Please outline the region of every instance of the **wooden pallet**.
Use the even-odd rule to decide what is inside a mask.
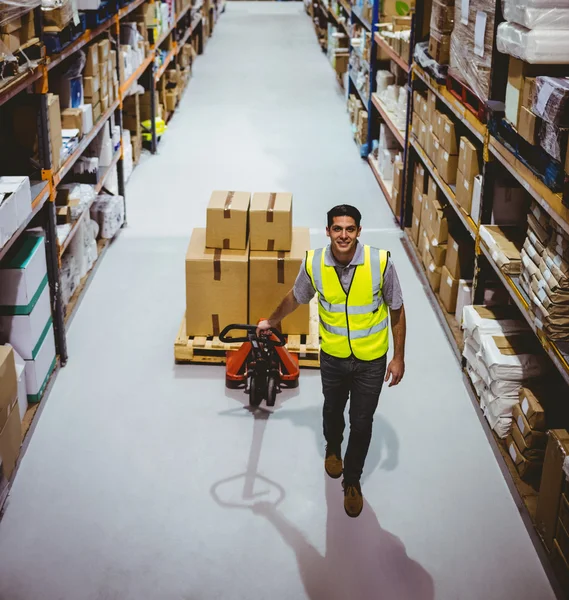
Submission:
[[[218,337],[189,336],[186,331],[186,320],[184,314],[174,345],[174,355],[176,363],[187,363],[226,364],[226,351],[239,349],[242,343],[227,344],[220,341]],[[298,355],[300,367],[319,368],[320,364],[319,353],[319,337],[317,332],[309,335],[289,335],[286,347],[290,352]],[[311,331],[315,323],[311,320]]]

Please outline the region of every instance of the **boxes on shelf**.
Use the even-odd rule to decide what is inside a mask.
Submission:
[[[553,429],[548,432],[548,439],[545,456],[536,516],[536,527],[547,549],[552,551],[557,524],[565,475],[563,469],[563,463],[569,453],[569,434],[566,430],[558,429]]]
[[[543,464],[541,460],[531,460],[525,457],[511,434],[507,436],[506,441],[508,452],[516,468],[521,479],[527,482],[534,482],[540,478]]]
[[[292,193],[255,193],[252,198],[249,215],[250,237],[250,250],[255,251],[290,251],[292,242]]]
[[[439,155],[439,162],[437,166],[440,175],[447,184],[452,185],[456,183],[458,166],[458,154],[451,154],[447,151],[441,148]]]
[[[186,256],[186,331],[189,336],[205,336],[218,335],[225,326],[232,323],[248,323],[248,270],[249,248],[234,250],[211,249],[206,247],[206,229],[194,229]]]
[[[394,164],[393,172],[392,191],[391,196],[388,200],[394,214],[398,217],[400,216],[402,199],[401,195],[403,180],[403,174],[404,166],[402,160],[396,160]]]
[[[451,35],[443,33],[431,29],[429,37],[429,44],[428,51],[430,56],[438,63],[442,65],[449,64],[450,60],[451,40]]]
[[[453,278],[446,266],[443,266],[441,272],[441,277],[439,294],[441,301],[447,312],[455,314],[456,309],[457,299],[459,283],[458,279]]]
[[[310,248],[310,234],[308,228],[293,228],[291,251],[261,251],[251,250],[250,254],[249,277],[249,318],[251,322],[255,323],[262,318],[268,318],[280,301],[293,286],[303,259]],[[283,320],[280,330],[287,334],[309,334],[309,305],[301,305],[296,311]]]
[[[451,277],[457,280],[462,279],[469,279],[472,277],[474,268],[474,246],[473,241],[465,236],[459,236],[448,233],[448,247],[445,265]]]
[[[0,346],[0,453],[1,473],[6,479],[10,479],[18,459],[22,440],[20,414],[18,404],[18,379],[13,349],[9,346]]]
[[[248,247],[249,209],[251,196],[250,192],[224,191],[214,191],[211,195],[207,210],[206,247],[211,248],[219,248],[237,250],[243,250]]]
[[[32,204],[30,184],[28,177],[4,176],[0,178],[0,249],[5,244],[25,221],[32,209]]]
[[[433,292],[437,293],[439,290],[441,279],[442,268],[435,265],[432,261],[426,269],[426,274],[430,285]]]

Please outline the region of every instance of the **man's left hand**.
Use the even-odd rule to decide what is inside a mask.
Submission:
[[[388,365],[385,378],[385,382],[387,382],[391,379],[389,386],[390,387],[394,386],[399,384],[402,379],[404,375],[405,370],[405,366],[404,359],[400,358],[394,357]]]

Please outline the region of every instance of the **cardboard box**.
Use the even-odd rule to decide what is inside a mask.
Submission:
[[[20,47],[21,43],[20,36],[20,30],[18,30],[8,33],[0,33],[0,41],[8,51],[8,52],[13,53],[17,51]]]
[[[420,135],[420,130],[422,122],[422,121],[418,113],[419,112],[413,112],[412,117],[412,132],[417,139],[419,139]]]
[[[86,53],[86,62],[84,70],[83,75],[88,77],[99,76],[99,65],[98,44],[92,44],[87,48]]]
[[[96,93],[100,90],[101,86],[100,79],[98,75],[96,76],[88,76],[83,78],[84,97],[89,98],[93,98]]]
[[[426,141],[425,151],[427,155],[433,163],[436,163],[436,148],[439,147],[439,142],[438,138],[434,135],[433,126],[429,125],[427,128]]]
[[[458,154],[449,154],[449,152],[443,149],[440,154],[440,161],[438,166],[439,174],[446,183],[451,185],[456,183],[458,166]]]
[[[531,110],[534,102],[536,90],[536,81],[535,77],[531,78],[527,76],[524,80],[524,83],[522,95],[522,107]]]
[[[454,155],[458,154],[458,148],[454,122],[446,115],[441,115],[442,126],[438,133],[439,140],[441,145],[450,155]]]
[[[255,251],[251,250],[250,257],[249,298],[249,318],[252,323],[257,323],[260,319],[269,317],[284,297],[293,286],[306,253],[310,248],[310,233],[308,228],[293,228],[291,250],[287,252]],[[283,321],[280,327],[280,331],[287,334],[309,334],[309,304],[301,306]]]
[[[416,247],[420,246],[419,245],[420,220],[420,217],[413,215],[412,218],[411,234],[411,238]]]
[[[108,38],[100,41],[98,44],[99,64],[106,64],[109,58],[111,48],[110,44],[110,40]]]
[[[436,103],[436,97],[434,93],[429,89],[427,92],[427,102],[429,122],[433,124],[435,123]]]
[[[565,430],[553,429],[548,432],[548,441],[545,456],[536,516],[536,527],[547,549],[552,550],[558,515],[562,488],[564,480],[563,462],[569,451],[569,433]]]
[[[441,270],[441,278],[439,295],[445,309],[450,313],[455,313],[456,310],[459,280],[452,277],[447,268],[444,265]]]
[[[553,570],[565,594],[569,593],[569,564],[566,557],[564,555],[557,540],[554,540],[550,556],[550,559]]]
[[[186,331],[189,336],[217,336],[224,327],[232,323],[248,323],[248,270],[249,248],[234,250],[211,249],[206,247],[206,229],[194,229],[186,256]]]
[[[429,114],[429,106],[428,102],[424,97],[421,102],[421,107],[420,116],[423,122],[424,123],[428,125],[430,121]]]
[[[83,129],[83,111],[79,108],[67,108],[62,111],[61,115],[62,129],[78,129],[80,137],[85,133]]]
[[[4,196],[0,194],[0,248],[4,246],[12,237],[18,229],[18,222],[16,206],[14,199],[11,195]]]
[[[4,427],[9,413],[9,409],[13,404],[17,397],[17,388],[18,384],[15,360],[13,349],[9,346],[2,345],[0,348],[0,430]]]
[[[100,108],[101,106],[101,113],[103,113],[107,111],[110,105],[109,102],[109,97],[110,96],[106,95],[101,97]]]
[[[25,314],[2,314],[6,310],[0,310],[0,343],[10,343],[23,358],[29,360],[33,359],[37,350],[37,343],[51,318],[50,292],[47,278],[45,278],[29,308],[29,312]]]
[[[423,227],[428,224],[430,217],[430,213],[433,200],[427,195],[423,194],[422,199],[423,197],[422,204],[422,210],[420,218],[420,222]]]
[[[445,244],[448,240],[448,222],[441,204],[437,201],[433,201],[430,206],[428,227],[433,239],[437,240],[438,244]]]
[[[101,104],[106,96],[108,101],[109,86],[108,85],[108,79],[109,78],[105,77],[104,78],[100,78],[100,86],[99,93],[100,91]]]
[[[432,260],[430,252],[430,246],[429,235],[423,226],[421,226],[419,236],[419,250],[423,264],[425,270],[427,270]]]
[[[20,29],[20,39],[22,46],[36,37],[35,18],[34,11],[30,11],[21,16],[21,21],[22,25]]]
[[[505,114],[506,120],[516,127],[518,124],[519,113],[522,105],[522,91],[509,83],[506,85],[505,108]]]
[[[26,366],[25,370],[26,380],[26,385],[29,403],[36,403],[40,401],[51,375],[56,365],[56,357],[55,342],[53,326],[50,319],[49,325],[45,330],[37,344],[34,360],[26,360]]]
[[[262,250],[277,251],[290,251],[292,241],[292,193],[255,193],[251,199],[250,220],[250,242],[251,250],[258,251]]]
[[[512,416],[514,421],[516,422],[517,432],[524,440],[524,444],[527,448],[534,449],[545,450],[547,443],[547,434],[541,431],[533,430],[530,426],[522,410],[521,406],[518,404],[512,408]],[[523,447],[516,440],[519,448]]]
[[[465,178],[464,174],[459,170],[457,173],[456,188],[455,195],[457,203],[462,207],[466,214],[470,214],[472,206],[472,192],[473,194],[472,182]]]
[[[399,161],[394,161],[394,174],[392,182],[392,188],[393,192],[397,191],[401,191],[403,183],[403,173],[404,167],[403,163]]]
[[[418,217],[420,222],[423,204],[423,195],[417,188],[413,188],[413,204],[412,213],[414,217]]]
[[[531,448],[527,445],[526,440],[520,431],[515,418],[512,422],[512,426],[511,435],[521,455],[528,460],[540,463],[542,464],[545,452],[543,448],[539,449]]]
[[[82,130],[83,134],[89,133],[93,127],[93,112],[91,104],[83,104],[77,109],[81,111],[82,125]]]
[[[20,416],[17,403],[11,407],[5,424],[0,433],[0,454],[2,475],[7,479],[10,479],[16,466],[22,442],[22,436]]]
[[[168,112],[172,112],[175,110],[178,100],[178,95],[176,90],[172,91],[168,90],[166,93],[166,109]]]
[[[19,30],[22,26],[22,19],[19,17],[8,18],[10,19],[6,22],[4,22],[8,14],[2,14],[2,23],[0,26],[0,33],[4,34],[13,32]]]
[[[439,290],[440,286],[442,269],[440,267],[436,267],[434,263],[431,263],[426,270],[427,278],[432,289],[436,294]]]
[[[439,168],[440,161],[440,157],[442,150],[438,138],[434,138],[433,141],[433,149],[432,154],[430,157],[435,167]]]
[[[100,62],[99,65],[99,72],[98,74],[101,81],[105,78],[108,82],[109,74],[109,65],[108,61],[104,62]]]
[[[426,148],[427,138],[427,131],[428,131],[427,127],[425,123],[421,121],[420,126],[420,130],[418,140],[420,146],[424,149]]]
[[[539,129],[538,124],[539,118],[528,109],[522,106],[520,110],[518,125],[518,134],[529,143],[533,145],[539,144]]]
[[[93,122],[96,124],[101,117],[102,111],[101,107],[101,103],[99,101],[99,103],[93,106]]]
[[[25,361],[14,349],[14,354],[16,370],[18,382],[18,392],[17,394],[20,419],[23,420],[28,407],[27,396],[27,391],[25,377]]]
[[[6,194],[4,200],[0,206],[11,206],[15,213],[16,223],[16,229],[23,223],[32,211],[32,203],[30,182],[28,177],[24,176],[0,176],[0,194]],[[3,226],[2,220],[0,217],[0,231]],[[4,244],[0,240],[0,247]]]
[[[207,225],[206,244],[207,248],[216,248],[242,250],[248,247],[249,208],[251,196],[249,192],[225,191],[213,191],[207,209]]]
[[[520,390],[519,394],[521,410],[529,426],[534,430],[546,432],[546,419],[545,412],[543,407],[534,393],[529,387],[523,386]]]
[[[462,279],[469,279],[473,276],[474,262],[474,245],[472,239],[464,237],[452,236],[449,232],[448,237],[448,245],[445,266],[452,278],[457,280]]]
[[[24,234],[12,249],[9,255],[0,264],[0,312],[7,314],[29,314],[31,308],[43,282],[47,277],[47,267],[44,237]]]
[[[442,197],[442,193],[438,186],[436,182],[433,178],[429,176],[427,190],[427,195],[430,201],[438,201]]]
[[[471,216],[472,220],[476,223],[480,223],[480,212],[482,196],[482,175],[478,175],[474,178],[471,211]]]
[[[451,36],[447,35],[433,36],[431,31],[429,38],[429,44],[428,51],[430,56],[438,63],[442,65],[449,64],[450,58],[450,42]]]
[[[459,151],[458,170],[462,172],[464,176],[469,182],[473,180],[475,176],[480,175],[480,168],[477,148],[465,137],[460,137]]]
[[[522,480],[526,481],[535,481],[540,475],[542,468],[542,463],[528,460],[522,455],[513,438],[512,435],[508,435],[506,439],[507,448],[510,455]]]
[[[89,104],[93,107],[98,104],[100,103],[100,94],[98,89],[95,93],[94,91],[92,96],[84,95],[84,100],[85,104]]]
[[[427,180],[425,176],[425,171],[424,166],[420,163],[415,165],[413,185],[422,193],[427,192]]]

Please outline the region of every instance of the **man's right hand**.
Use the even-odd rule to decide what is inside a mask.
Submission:
[[[271,325],[269,321],[270,320],[261,320],[257,326],[257,328],[256,332],[258,337],[262,335],[267,335],[271,329]]]

